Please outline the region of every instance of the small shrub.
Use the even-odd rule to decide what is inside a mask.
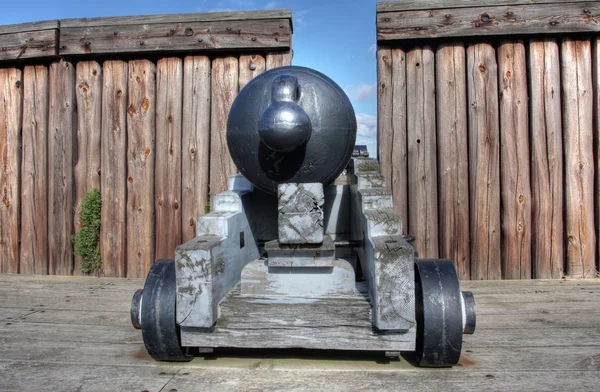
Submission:
[[[90,274],[99,271],[101,267],[101,259],[99,243],[100,238],[101,208],[101,195],[99,190],[95,187],[85,194],[81,207],[81,211],[79,215],[79,219],[81,226],[79,233],[75,234],[72,240],[75,246],[75,254],[82,257],[81,266],[81,271],[87,274]]]

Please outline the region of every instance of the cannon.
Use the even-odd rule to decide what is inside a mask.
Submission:
[[[230,154],[240,173],[229,177],[227,191],[218,194],[212,199],[213,211],[196,219],[196,238],[176,247],[174,260],[158,260],[151,267],[143,287],[134,294],[131,306],[131,317],[134,327],[141,329],[145,347],[154,359],[164,361],[189,361],[196,352],[209,353],[218,348],[255,348],[378,351],[388,356],[399,356],[401,352],[414,352],[417,365],[431,367],[447,367],[458,363],[463,334],[473,333],[475,326],[475,304],[472,293],[461,292],[455,268],[450,260],[419,259],[403,232],[401,218],[394,210],[376,159],[370,158],[366,146],[355,146],[357,124],[353,109],[342,89],[326,76],[308,68],[289,66],[272,69],[257,76],[242,89],[231,107],[227,127],[227,141]]]

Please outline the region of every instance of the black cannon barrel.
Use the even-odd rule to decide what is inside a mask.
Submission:
[[[295,66],[289,66],[272,69],[257,76],[240,91],[231,108],[227,128],[227,141],[230,153],[239,171],[258,188],[270,193],[275,193],[278,184],[287,182],[306,183],[320,182],[326,185],[334,180],[346,167],[352,155],[356,137],[356,117],[349,99],[340,87],[328,77],[312,69]]]

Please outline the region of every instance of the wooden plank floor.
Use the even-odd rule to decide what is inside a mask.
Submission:
[[[140,331],[131,328],[128,311],[132,293],[143,284],[143,280],[75,277],[36,277],[0,275],[0,391],[211,391],[257,391],[270,390],[293,391],[456,391],[600,391],[600,280],[521,281],[463,282],[462,288],[474,291],[477,303],[478,321],[476,334],[465,337],[460,365],[451,369],[422,369],[414,367],[409,360],[388,361],[385,357],[362,353],[331,353],[292,351],[228,351],[194,359],[191,363],[175,364],[154,362],[145,352]]]

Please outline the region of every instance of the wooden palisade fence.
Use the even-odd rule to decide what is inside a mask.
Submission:
[[[597,274],[597,211],[600,199],[597,145],[599,137],[598,118],[598,87],[600,72],[600,2],[533,0],[435,1],[415,0],[396,3],[377,3],[379,159],[397,208],[422,257],[445,257],[455,261],[460,279],[491,279],[558,278],[565,274],[575,277],[591,277]]]
[[[173,257],[174,247],[194,236],[195,218],[203,213],[210,195],[226,189],[226,178],[236,170],[227,151],[225,132],[229,108],[238,91],[252,78],[264,70],[291,63],[291,12],[261,11],[64,20],[0,27],[0,199],[0,273],[80,274],[79,259],[73,255],[72,236],[80,228],[78,218],[83,195],[93,187],[100,188],[102,197],[101,232],[102,275],[110,276],[144,277],[155,259]]]

